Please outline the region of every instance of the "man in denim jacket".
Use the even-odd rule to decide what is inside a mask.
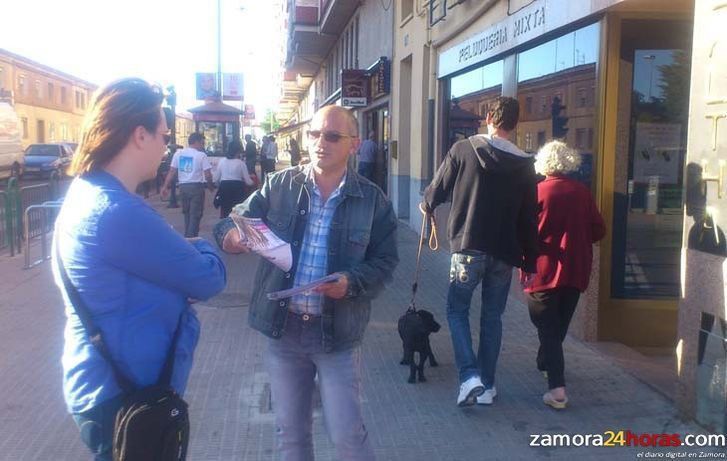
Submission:
[[[309,133],[310,164],[289,168],[271,175],[261,190],[254,193],[243,205],[243,215],[263,219],[276,235],[290,244],[293,251],[293,266],[287,273],[265,259],[260,259],[249,315],[250,325],[270,338],[266,361],[270,375],[276,419],[278,448],[282,459],[313,459],[312,427],[313,395],[317,373],[326,425],[341,460],[372,460],[374,455],[361,412],[361,341],[370,316],[371,300],[382,290],[384,282],[389,280],[398,261],[396,237],[397,222],[391,204],[378,187],[347,167],[349,157],[358,149],[357,121],[350,111],[338,106],[327,106],[314,115]],[[248,250],[240,241],[239,233],[229,218],[216,225],[215,236],[219,245],[228,253],[240,253]],[[333,272],[340,275],[338,280],[318,287],[313,292],[273,301],[267,299],[267,293],[304,285]]]

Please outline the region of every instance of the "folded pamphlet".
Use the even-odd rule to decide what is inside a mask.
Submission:
[[[341,277],[341,274],[334,273],[313,281],[308,284],[290,289],[269,293],[267,295],[268,299],[273,300],[288,298],[298,294],[307,293],[311,292],[315,288],[323,284],[336,281]]]

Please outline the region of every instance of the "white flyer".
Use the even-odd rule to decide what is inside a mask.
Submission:
[[[230,216],[235,224],[241,236],[241,242],[247,246],[252,251],[260,255],[268,260],[284,271],[289,271],[292,267],[292,251],[290,245],[275,235],[269,227],[260,218],[250,218],[241,216],[233,210]]]

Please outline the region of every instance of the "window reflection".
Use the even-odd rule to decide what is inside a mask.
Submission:
[[[574,31],[518,54],[517,60],[518,76],[518,98],[520,105],[520,122],[516,131],[516,142],[526,152],[535,152],[549,140],[557,138],[564,140],[569,146],[577,149],[583,157],[582,167],[573,176],[590,186],[593,161],[596,105],[597,61],[599,50],[599,25],[596,23]]]
[[[447,149],[456,142],[478,133],[486,133],[485,119],[489,106],[495,98],[501,96],[503,76],[503,61],[498,61],[452,78],[450,84],[450,101],[448,123],[448,142]]]

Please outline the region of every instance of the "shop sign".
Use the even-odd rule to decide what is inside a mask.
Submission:
[[[536,0],[523,9],[464,41],[446,50],[439,55],[437,76],[441,78],[467,68],[496,56],[536,38],[543,34],[581,19],[624,0],[602,0],[597,7],[586,1],[556,0]]]
[[[366,107],[368,104],[367,90],[368,84],[368,78],[365,70],[355,69],[345,69],[341,71],[342,80],[341,91],[341,105],[345,107]]]
[[[376,65],[369,69],[369,94],[371,95],[371,99],[374,100],[385,95],[389,94],[390,76],[390,61],[385,58],[381,58]]]

